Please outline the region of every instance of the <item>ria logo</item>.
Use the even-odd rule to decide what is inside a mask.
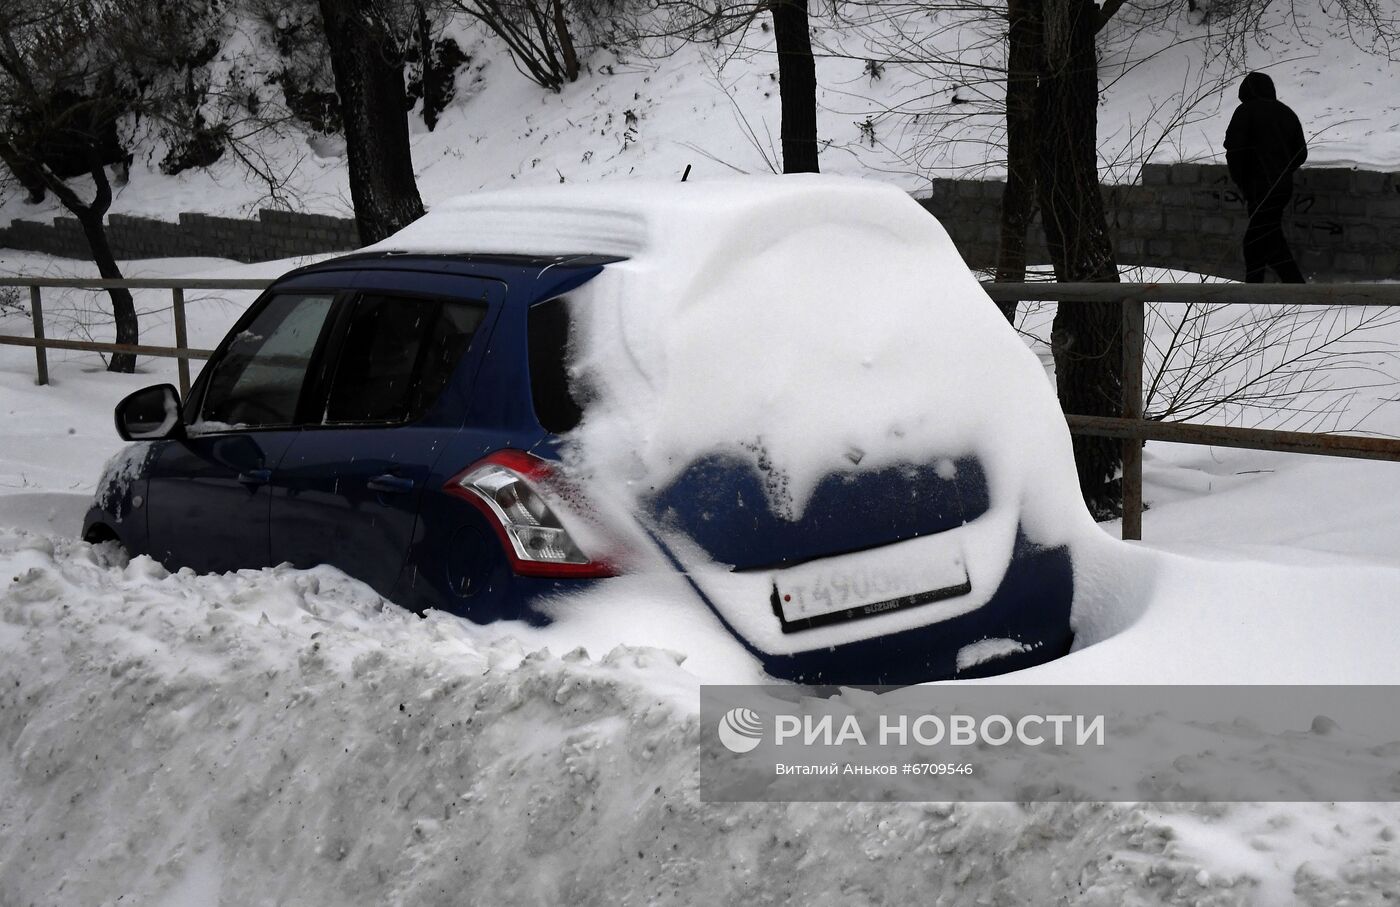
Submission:
[[[763,733],[763,719],[755,712],[746,708],[733,708],[726,713],[720,721],[717,729],[719,738],[722,744],[733,753],[740,754],[748,753],[756,748],[761,741]]]

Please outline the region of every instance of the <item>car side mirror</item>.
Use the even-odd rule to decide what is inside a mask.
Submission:
[[[181,405],[178,391],[170,384],[163,384],[142,389],[130,394],[117,404],[114,415],[117,433],[125,441],[161,440],[184,437],[184,433],[181,418]]]

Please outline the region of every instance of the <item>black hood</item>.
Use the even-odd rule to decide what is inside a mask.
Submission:
[[[1261,99],[1276,100],[1276,92],[1274,84],[1269,76],[1261,72],[1251,72],[1245,76],[1239,88],[1239,101],[1244,102]]]

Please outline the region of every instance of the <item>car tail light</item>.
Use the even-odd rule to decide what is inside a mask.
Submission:
[[[515,573],[522,575],[561,578],[598,578],[616,575],[616,571],[604,562],[592,560],[581,550],[549,506],[546,489],[555,479],[553,467],[547,461],[522,451],[502,449],[469,467],[450,481],[443,490],[471,503],[483,512],[499,536]]]

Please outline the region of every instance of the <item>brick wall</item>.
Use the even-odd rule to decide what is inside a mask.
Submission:
[[[353,249],[359,246],[354,220],[263,209],[257,220],[218,217],[195,213],[181,213],[178,223],[115,214],[108,216],[108,237],[117,259],[198,256],[224,257],[246,262],[271,260],[301,255]],[[0,231],[0,247],[43,252],[64,257],[87,258],[90,253],[77,219],[59,216],[50,224],[17,219]]]
[[[1243,202],[1223,165],[1178,164],[1145,166],[1141,185],[1102,188],[1120,263],[1170,267],[1236,279],[1243,279],[1241,240],[1248,221]],[[1310,279],[1333,281],[1400,278],[1400,174],[1336,168],[1306,168],[1296,173],[1294,198],[1283,223],[1296,258]],[[970,265],[984,269],[995,265],[1002,182],[934,180],[929,198],[920,201],[938,217]],[[1040,264],[1049,261],[1038,224],[1030,232],[1029,259]]]
[[[1244,206],[1223,165],[1178,164],[1145,166],[1141,185],[1103,187],[1120,262],[1176,268],[1238,279],[1244,276],[1240,244],[1247,221]],[[1330,281],[1400,278],[1400,174],[1336,168],[1313,168],[1299,171],[1285,227],[1299,263],[1311,279]],[[111,214],[108,236],[119,259],[207,255],[254,262],[358,247],[354,220],[266,210],[254,221],[186,213],[175,223]],[[971,267],[991,267],[995,262],[1002,182],[935,179],[924,205],[938,216]],[[89,252],[76,219],[60,216],[51,224],[19,220],[0,230],[0,246],[86,259]],[[1048,263],[1038,224],[1030,231],[1030,261]]]

